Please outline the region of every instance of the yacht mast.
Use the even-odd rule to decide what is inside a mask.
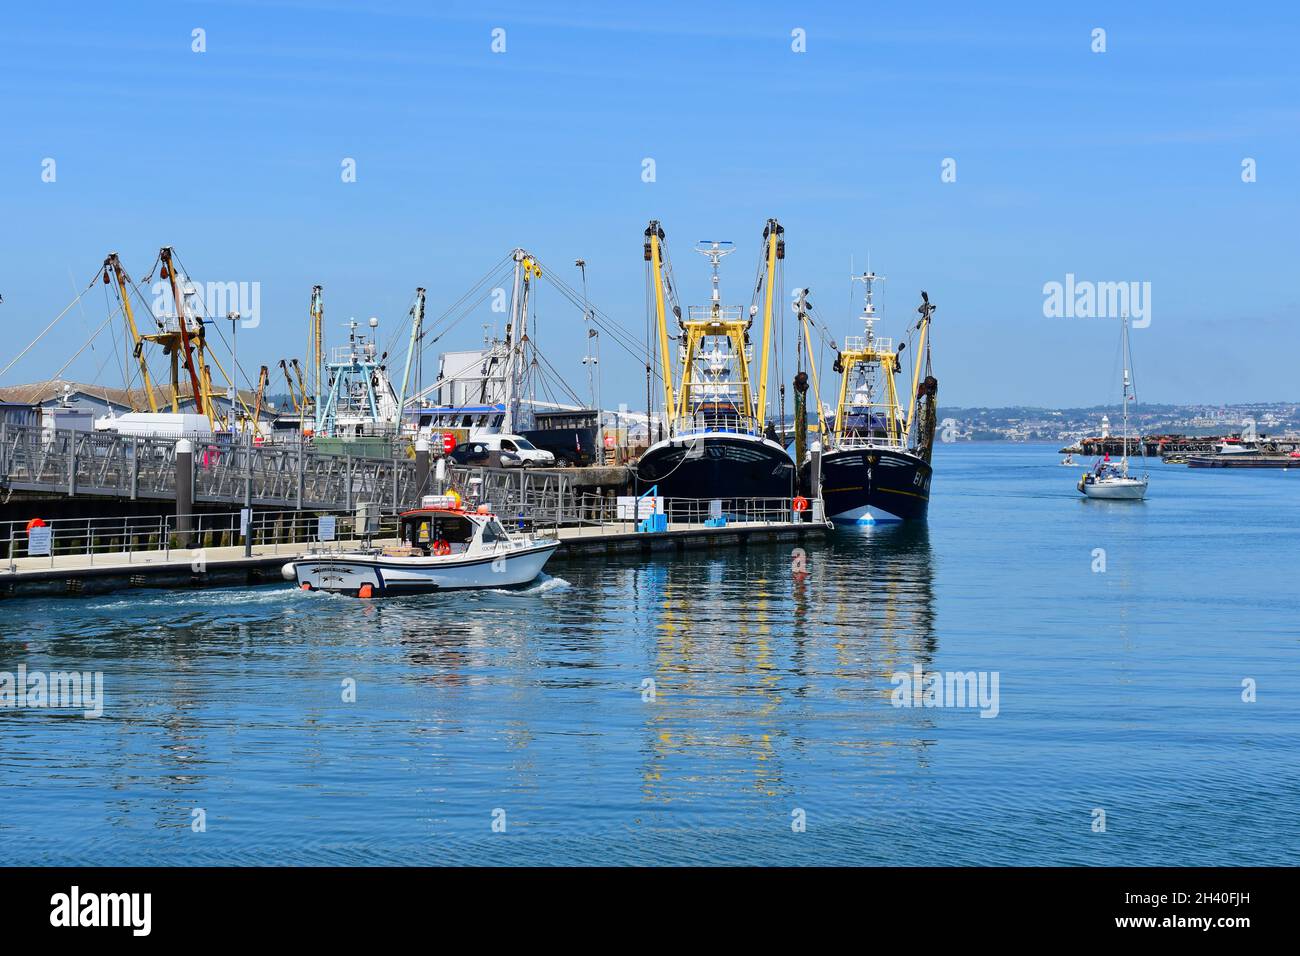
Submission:
[[[1130,368],[1128,332],[1128,317],[1125,312],[1122,316],[1123,390],[1122,399],[1123,403],[1122,448],[1122,473],[1127,477],[1128,467],[1128,410],[1130,379]]]
[[[520,336],[521,286],[523,265],[526,254],[522,248],[516,248],[512,254],[515,263],[513,280],[512,311],[505,338],[506,352],[505,372],[504,416],[502,431],[507,434],[512,434],[515,428],[516,404],[515,370],[516,366],[516,345]]]

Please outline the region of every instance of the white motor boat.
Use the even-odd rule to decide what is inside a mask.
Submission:
[[[1084,473],[1077,484],[1078,491],[1089,498],[1116,500],[1141,500],[1145,497],[1149,478],[1145,473],[1138,478],[1129,474],[1128,402],[1137,400],[1131,374],[1131,359],[1128,316],[1124,314],[1122,321],[1123,392],[1123,429],[1121,439],[1123,453],[1118,464],[1111,463],[1108,456],[1091,471]],[[1142,441],[1139,437],[1136,442],[1140,453],[1144,457]]]
[[[284,566],[283,575],[303,588],[364,597],[375,597],[449,590],[516,587],[533,581],[560,544],[559,540],[509,533],[486,508],[474,512],[462,510],[450,499],[400,514],[400,545],[378,548],[372,547],[350,550],[315,550]]]

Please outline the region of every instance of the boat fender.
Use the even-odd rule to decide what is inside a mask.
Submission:
[[[294,564],[291,562],[282,566],[282,575],[286,581],[296,581],[296,569]]]

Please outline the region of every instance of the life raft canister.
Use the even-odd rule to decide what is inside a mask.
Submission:
[[[797,512],[802,512],[808,509],[809,503],[807,499],[801,496],[796,496],[793,500],[793,509]]]

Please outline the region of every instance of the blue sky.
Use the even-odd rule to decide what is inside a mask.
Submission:
[[[1294,269],[1300,159],[1299,13],[1288,3],[858,4],[343,3],[296,2],[9,5],[0,32],[0,319],[6,332],[0,367],[71,300],[111,249],[139,277],[163,244],[173,244],[196,280],[261,282],[263,324],[239,335],[244,367],[302,353],[310,286],[325,286],[328,333],[338,343],[347,318],[377,315],[393,332],[418,284],[429,288],[429,314],[438,315],[512,246],[524,245],[577,284],[574,258],[586,258],[593,302],[640,334],[646,320],[641,235],[648,218],[663,220],[684,304],[707,299],[707,264],[688,250],[698,238],[734,239],[739,249],[723,273],[726,297],[746,305],[766,217],[777,216],[787,229],[786,289],[805,285],[838,336],[857,330],[848,281],[851,260],[887,275],[883,304],[899,325],[925,287],[936,302],[935,361],[943,404],[1091,404],[1113,401],[1114,321],[1043,317],[1043,283],[1066,278],[1152,283],[1151,324],[1132,338],[1143,401],[1300,400],[1295,368],[1300,338]],[[97,289],[1,385],[50,376],[108,312]],[[584,390],[582,317],[542,290],[540,346]],[[644,404],[644,372],[606,343],[604,403]],[[121,384],[111,340],[104,338],[64,374]],[[476,344],[486,310],[443,340],[451,348]],[[340,181],[342,158],[357,159],[357,183]],[[1242,158],[1256,159],[1258,182],[1241,182]],[[506,53],[491,53],[491,30],[506,29]],[[207,53],[191,52],[192,29],[206,30]],[[57,181],[41,182],[43,158],[57,160]],[[957,160],[957,182],[941,182],[943,159]],[[792,29],[806,30],[807,53],[791,51]],[[1106,29],[1106,53],[1091,52],[1093,28]],[[643,158],[656,160],[656,182],[641,181]]]

